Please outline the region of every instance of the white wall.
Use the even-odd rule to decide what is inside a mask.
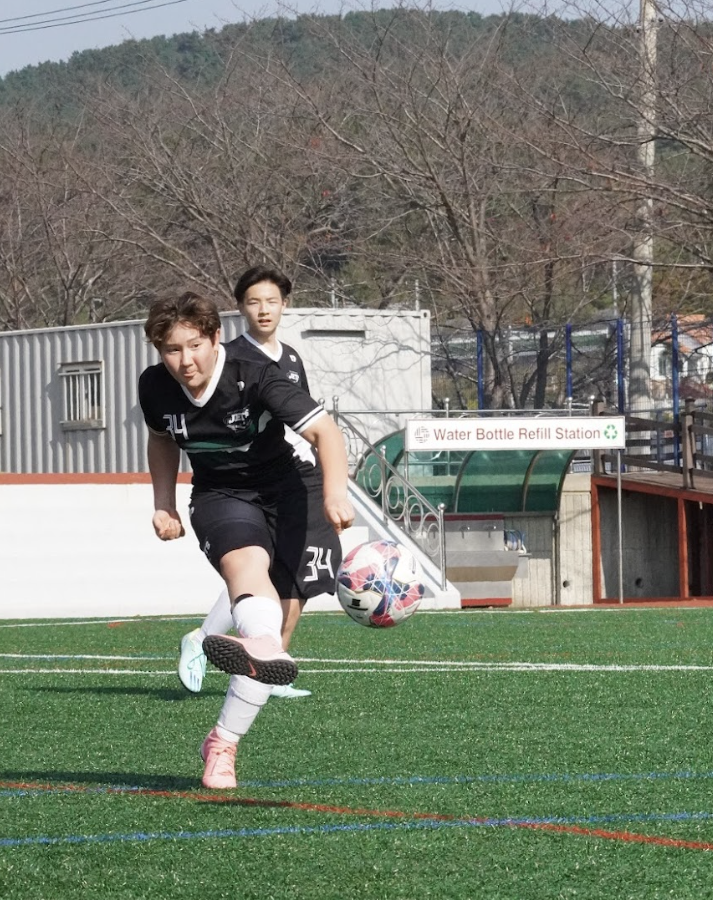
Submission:
[[[187,533],[183,540],[160,542],[152,531],[152,489],[147,476],[115,476],[129,483],[108,483],[109,475],[71,478],[0,476],[0,619],[151,616],[156,615],[200,615],[207,612],[222,589],[222,579],[206,560],[191,529],[187,509],[191,486],[181,481],[177,488],[178,506]],[[344,554],[359,543],[376,537],[372,526],[356,497],[357,523],[341,536]],[[427,593],[421,608],[459,608],[458,592],[433,589],[438,576],[426,570]],[[340,611],[335,595],[321,595],[308,601],[306,611]]]
[[[204,558],[188,524],[184,540],[163,543],[152,534],[152,490],[150,484],[84,484],[0,484],[0,618],[36,618],[199,613],[208,609],[220,590],[221,579]],[[181,515],[187,523],[186,505],[190,486],[179,485]]]
[[[108,484],[86,483],[47,484],[3,484],[0,476],[0,618],[124,617],[142,615],[202,614],[208,610],[222,588],[222,580],[202,554],[188,520],[187,506],[191,485],[178,484],[178,504],[187,532],[184,539],[163,543],[154,536],[152,525],[152,489],[149,483]],[[339,609],[336,598],[326,595],[309,602],[308,609]],[[344,548],[348,549],[366,536],[357,528],[345,533]]]
[[[312,396],[325,399],[328,409],[336,395],[343,410],[412,410],[430,409],[432,404],[431,379],[430,314],[426,311],[381,311],[354,309],[328,310],[287,309],[280,324],[280,338],[295,348],[303,359]]]

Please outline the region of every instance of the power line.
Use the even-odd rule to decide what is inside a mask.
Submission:
[[[123,9],[123,12],[113,12],[100,15],[82,14],[78,16],[44,20],[38,23],[29,23],[25,25],[11,26],[4,28],[0,28],[0,35],[9,34],[17,34],[95,21],[122,16],[126,16],[148,10],[176,5],[187,0],[166,0],[166,2],[156,3],[150,6],[145,5],[153,0],[137,0],[137,2],[123,5],[111,9]],[[127,9],[138,4],[142,9]]]
[[[10,22],[22,21],[29,19],[36,19],[40,17],[49,16],[59,13],[67,12],[72,10],[85,8],[92,6],[99,6],[115,2],[115,0],[94,0],[94,2],[86,3],[33,14],[17,17],[12,17],[4,19],[0,19],[0,25]],[[142,2],[149,2],[149,0],[142,0]]]
[[[153,9],[185,2],[185,0],[169,0],[161,3],[155,4],[155,0],[136,0],[132,2],[110,7],[112,12],[96,16],[97,11],[56,18],[49,18],[22,25],[12,25],[0,29],[0,33],[20,33],[69,24],[75,24],[124,15],[129,15],[149,9]],[[36,18],[41,15],[47,16],[88,6],[94,6],[102,4],[111,0],[96,0],[96,2],[58,9],[53,11],[10,19],[0,20],[0,26],[4,22],[18,21],[22,19]],[[114,10],[130,10],[126,12],[114,12]],[[129,9],[139,5],[142,9]]]

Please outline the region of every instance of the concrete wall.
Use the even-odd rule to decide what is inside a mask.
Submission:
[[[592,604],[593,599],[591,496],[591,480],[588,474],[573,474],[566,477],[561,498],[559,522],[560,536],[560,557],[559,592],[561,606],[571,605]]]
[[[625,491],[622,500],[623,592],[624,598],[649,597],[678,597],[678,573],[677,500],[651,494]],[[603,598],[618,600],[619,592],[617,494],[615,490],[600,490],[601,538],[601,565]]]
[[[528,556],[527,562],[521,565],[520,573],[512,581],[512,606],[518,608],[545,607],[553,605],[555,601],[554,578],[554,549],[552,515],[539,515],[537,516],[508,516],[505,521],[505,528],[520,530],[525,536],[525,544]]]
[[[521,530],[525,535],[525,543],[529,556],[527,566],[513,581],[513,607],[525,608],[546,607],[558,602],[562,605],[588,605],[593,603],[591,508],[590,476],[582,474],[566,475],[561,496],[559,516],[559,572],[556,556],[556,526],[551,516],[507,516],[504,528]]]

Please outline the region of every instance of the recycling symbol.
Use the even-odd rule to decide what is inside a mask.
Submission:
[[[610,440],[614,440],[617,437],[618,431],[615,425],[610,424],[605,427],[604,432],[604,437]]]

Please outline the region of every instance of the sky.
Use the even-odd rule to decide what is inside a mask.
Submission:
[[[371,3],[351,3],[345,0],[198,0],[68,0],[0,0],[0,76],[27,66],[49,61],[55,62],[69,59],[73,53],[87,49],[99,49],[133,39],[139,40],[159,35],[170,36],[179,33],[222,28],[225,24],[278,15],[293,15],[297,13],[335,14],[341,11],[371,8]],[[458,3],[431,4],[440,8],[470,9],[485,15],[502,12],[503,4],[500,0],[462,0]],[[379,5],[387,8],[399,4],[380,1]]]

